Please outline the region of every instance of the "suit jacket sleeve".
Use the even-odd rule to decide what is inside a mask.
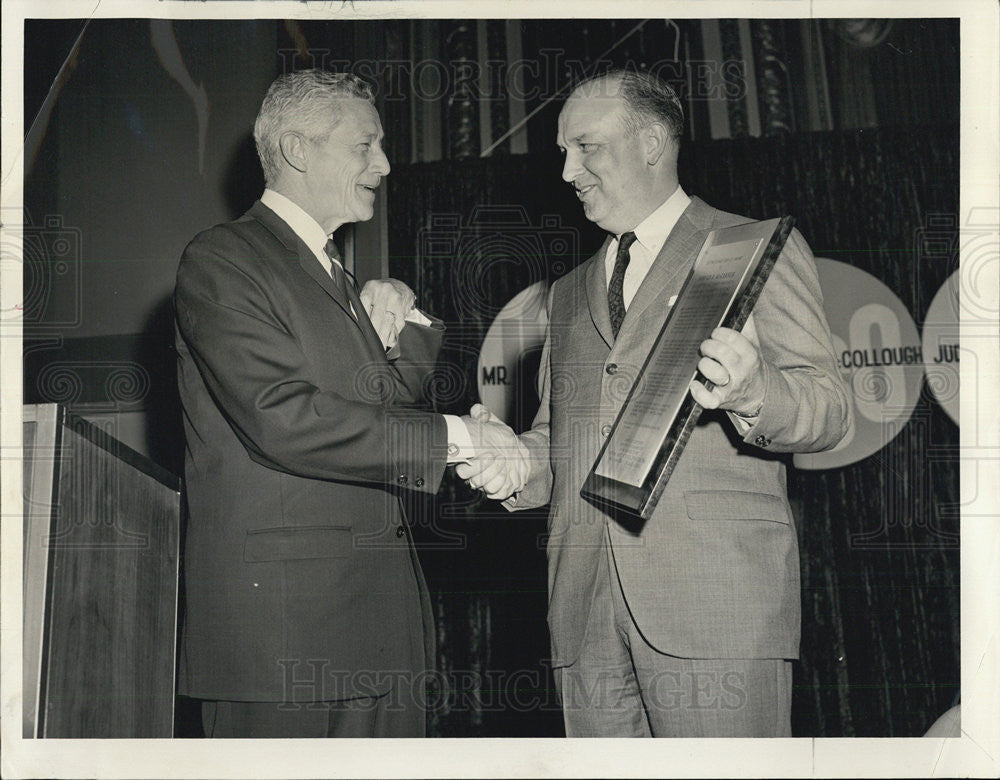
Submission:
[[[276,470],[311,478],[391,484],[435,492],[443,476],[447,448],[445,420],[439,415],[350,398],[317,386],[308,356],[284,319],[266,281],[231,258],[248,256],[248,245],[231,230],[217,228],[195,239],[185,251],[178,272],[175,301],[178,329],[211,395],[253,460]],[[371,381],[394,383],[388,395],[393,403],[414,401],[421,385],[417,367],[431,365],[428,354],[404,363],[404,370],[379,370]],[[401,351],[433,350],[435,335],[425,332],[408,334]]]
[[[800,233],[794,229],[764,288],[751,318],[751,326],[744,331],[760,350],[765,372],[765,393],[763,405],[753,425],[742,434],[745,442],[777,452],[819,452],[836,446],[846,434],[852,422],[853,406],[839,371],[828,324],[823,311],[822,296],[812,253]]]

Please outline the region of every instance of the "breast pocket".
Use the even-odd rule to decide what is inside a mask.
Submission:
[[[791,518],[787,500],[779,496],[747,491],[686,491],[684,495],[688,519],[697,521],[716,520],[764,520],[789,525]]]

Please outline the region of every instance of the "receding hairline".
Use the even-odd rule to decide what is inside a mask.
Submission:
[[[575,100],[601,99],[618,101],[617,114],[627,134],[634,135],[643,128],[655,124],[663,125],[672,137],[679,139],[683,132],[684,113],[676,94],[669,85],[649,74],[635,73],[625,70],[615,70],[584,79],[574,87],[566,101],[566,106]]]
[[[569,95],[568,100],[587,91],[597,90],[601,85],[609,84],[614,87],[614,91],[602,94],[601,96],[622,98],[622,90],[624,79],[624,74],[618,73],[611,73],[594,77],[586,80],[576,86]]]
[[[591,98],[616,98],[620,103],[621,110],[626,113],[632,109],[622,92],[622,82],[619,76],[609,75],[586,81],[576,86],[570,93],[563,105],[563,109],[573,101]],[[604,91],[600,88],[601,84],[613,81],[615,82],[613,91]]]
[[[621,79],[613,74],[586,81],[576,86],[567,98],[560,112],[559,123],[561,127],[564,110],[573,102],[590,98],[605,98],[617,100],[616,110],[622,123],[626,122],[629,114],[633,109],[621,91]],[[617,82],[613,92],[600,91],[599,83],[608,82],[612,80]]]

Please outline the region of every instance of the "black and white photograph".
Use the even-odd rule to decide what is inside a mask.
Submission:
[[[4,777],[899,777],[1000,775],[998,408],[1000,320],[1000,7],[991,2],[554,3],[357,0],[353,2],[18,2],[3,4],[3,162],[0,272]]]

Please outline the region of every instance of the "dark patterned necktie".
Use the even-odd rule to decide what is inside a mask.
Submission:
[[[636,239],[634,232],[628,232],[621,235],[619,242],[615,263],[609,284],[608,293],[609,312],[613,335],[617,337],[626,312],[623,297],[623,284],[626,271],[630,258],[629,249]]]

